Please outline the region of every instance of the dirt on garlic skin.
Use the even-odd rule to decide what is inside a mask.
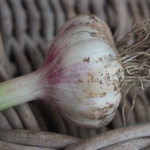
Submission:
[[[116,110],[116,106],[115,108],[114,104],[109,104],[108,102],[108,105],[102,108],[96,107],[89,107],[89,110],[85,111],[80,111],[80,115],[83,117],[91,119],[100,119],[106,116],[107,114],[110,110],[110,109],[114,108],[112,109]],[[96,117],[99,116],[101,117]]]
[[[97,29],[98,31],[99,32],[95,32],[91,33],[91,37],[92,36],[102,39],[108,44],[109,44],[112,49],[113,49],[116,54],[117,60],[121,63],[119,54],[117,50],[113,39],[114,39],[111,33],[111,31],[106,23],[102,20],[98,18],[94,15],[90,15],[90,19],[94,20],[92,22],[88,22],[87,25],[88,26],[92,27],[93,29]]]
[[[61,115],[70,122],[75,125],[80,127],[84,127],[85,128],[86,126],[91,129],[96,128],[98,128],[107,125],[113,118],[115,114],[117,108],[120,102],[121,94],[115,95],[117,96],[110,100],[110,99],[115,93],[110,94],[112,95],[108,94],[104,97],[100,99],[95,100],[94,98],[89,101],[85,101],[81,103],[75,103],[72,105],[68,106],[64,105],[66,106],[61,105],[63,109],[61,111]]]
[[[81,78],[80,77],[77,81],[77,87],[78,87],[82,85],[84,87],[82,92],[79,92],[81,93],[77,95],[78,100],[80,100],[99,97],[104,97],[106,94],[106,90],[107,88],[107,92],[114,90],[115,91],[118,93],[120,92],[120,84],[119,84],[122,80],[121,72],[120,67],[119,69],[115,71],[114,75],[107,73],[102,73],[98,74],[100,75],[99,77],[94,74],[91,73],[93,72],[87,72],[85,75],[84,80]],[[97,88],[97,90],[94,89]],[[78,85],[79,83],[79,86]],[[97,87],[94,87],[95,86]]]
[[[111,122],[114,117],[117,108],[115,109],[113,109],[113,110],[110,114],[109,111],[105,113],[103,113],[103,116],[98,117],[100,118],[95,118],[95,116],[92,111],[91,114],[89,111],[85,112],[81,111],[82,112],[79,112],[80,117],[77,117],[76,113],[74,116],[72,112],[68,117],[67,115],[63,115],[63,117],[69,121],[71,124],[72,122],[72,124],[85,129],[94,129],[105,126],[106,125]],[[97,109],[99,109],[98,107]],[[75,119],[72,119],[73,118]]]

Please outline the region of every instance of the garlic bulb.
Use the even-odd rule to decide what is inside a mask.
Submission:
[[[119,59],[109,27],[101,20],[95,16],[82,15],[71,19],[64,24],[58,33],[53,42],[43,64],[37,71],[33,73],[28,75],[27,79],[29,80],[25,86],[29,90],[26,90],[27,98],[20,100],[23,102],[31,100],[39,97],[46,100],[47,104],[54,108],[57,112],[69,121],[78,126],[86,128],[97,128],[108,124],[113,118],[115,114],[117,108],[121,99],[121,95],[120,88],[122,82],[124,78],[124,72]],[[19,83],[26,82],[25,80],[26,76],[19,78]],[[14,105],[21,103],[19,100],[12,104]],[[29,92],[30,87],[32,87],[32,93]],[[0,95],[2,94],[1,89],[2,86],[0,86]],[[32,95],[30,100],[29,95]],[[17,78],[15,81],[17,85]],[[1,97],[0,99],[0,106],[1,104]],[[8,81],[6,85],[10,83]],[[5,85],[5,91],[7,88]]]
[[[62,115],[68,120],[78,125],[85,127],[98,127],[103,126],[109,123],[112,119],[119,104],[121,98],[120,87],[122,81],[124,76],[123,69],[119,61],[111,33],[107,25],[103,21],[98,18],[94,16],[85,16],[76,17],[66,22],[59,32],[52,44],[51,49],[48,55],[44,64],[43,63],[43,68],[51,68],[51,72],[47,72],[46,75],[50,85],[50,91],[53,98],[60,110]]]

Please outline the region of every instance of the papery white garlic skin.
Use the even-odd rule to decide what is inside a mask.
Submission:
[[[83,15],[73,18],[65,23],[58,33],[55,39],[52,43],[50,51],[42,67],[45,68],[45,75],[48,81],[48,85],[49,91],[46,96],[54,101],[55,106],[56,106],[59,113],[65,118],[74,124],[81,127],[90,128],[97,128],[108,124],[112,120],[114,116],[121,99],[121,94],[120,89],[121,83],[124,78],[124,72],[119,60],[117,53],[109,27],[101,20],[94,16]]]

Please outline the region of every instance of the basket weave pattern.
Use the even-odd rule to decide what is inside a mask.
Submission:
[[[109,25],[117,43],[131,28],[137,19],[149,18],[149,14],[150,0],[89,0],[0,0],[0,31],[1,35],[0,42],[0,80],[1,82],[12,78],[30,73],[38,68],[42,63],[50,45],[54,37],[62,24],[68,19],[79,14],[95,14]],[[138,123],[144,123],[150,121],[149,88],[146,92],[144,91],[137,95],[135,106],[126,125],[135,125],[127,128],[123,128],[123,123],[121,111],[122,107],[122,102],[119,108],[114,119],[108,126],[95,130],[87,130],[78,128],[65,121],[56,113],[46,108],[46,106],[39,101],[23,104],[0,112],[0,150],[49,150],[60,149],[75,150],[73,149],[82,150],[90,150],[99,149],[108,150],[131,149],[135,148],[139,149],[143,149],[150,146],[150,124],[136,125]],[[135,87],[129,93],[126,99],[126,108],[125,112],[127,116],[132,104],[133,94],[139,91],[139,88]]]

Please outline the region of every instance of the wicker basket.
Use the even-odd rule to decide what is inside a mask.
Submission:
[[[112,30],[116,42],[120,40],[131,28],[136,20],[139,19],[148,18],[149,14],[150,0],[69,0],[0,0],[0,30],[1,34],[0,45],[0,81],[8,80],[17,76],[27,74],[39,68],[41,64],[53,38],[62,24],[68,19],[78,14],[95,14],[106,22]],[[94,150],[98,149],[109,150],[117,150],[148,149],[150,145],[150,124],[146,123],[150,121],[150,114],[149,89],[148,89],[137,94],[135,106],[128,119],[127,122],[128,127],[123,127],[122,111],[122,102],[113,121],[107,126],[94,130],[87,130],[76,127],[67,122],[53,111],[47,109],[45,105],[38,101],[20,105],[0,112],[0,150],[52,150],[56,149],[79,150]],[[135,87],[130,91],[126,100],[126,107],[125,114],[127,115],[132,106],[133,93],[139,92],[139,88]],[[136,123],[142,123],[140,125]]]

